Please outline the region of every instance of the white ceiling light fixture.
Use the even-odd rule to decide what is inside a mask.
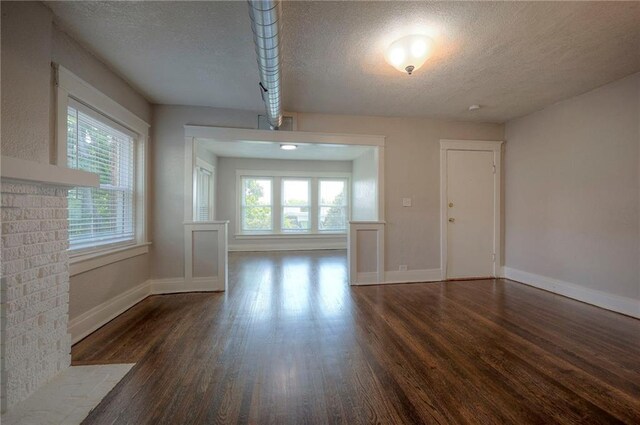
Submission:
[[[481,105],[476,104],[472,104],[474,105],[469,106],[468,110],[471,111],[475,111],[480,109],[481,107]]]
[[[405,72],[410,75],[424,64],[431,54],[433,44],[433,40],[429,37],[425,35],[414,34],[403,37],[392,43],[386,50],[385,57],[388,63],[400,71]]]
[[[285,150],[295,150],[299,147],[297,145],[293,144],[281,144],[280,147],[280,149]]]

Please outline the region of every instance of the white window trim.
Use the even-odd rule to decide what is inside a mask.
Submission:
[[[236,186],[237,208],[236,212],[237,226],[240,234],[273,234],[276,226],[276,205],[280,198],[276,199],[274,179],[272,176],[264,175],[259,176],[247,175],[241,175],[237,180]],[[270,203],[262,206],[271,208],[271,230],[257,230],[253,232],[244,232],[242,228],[242,216],[243,209],[242,196],[243,190],[242,179],[246,177],[247,178],[259,177],[263,180],[270,180],[271,184],[271,190]]]
[[[196,166],[193,170],[193,193],[192,197],[193,203],[193,222],[202,222],[197,220],[197,172],[196,167],[199,167],[210,172],[212,177],[212,183],[209,191],[210,201],[209,211],[210,221],[215,221],[215,196],[216,192],[215,188],[217,179],[215,166],[200,158],[196,158]]]
[[[306,234],[314,231],[314,219],[312,215],[314,208],[313,185],[314,179],[310,177],[285,177],[279,176],[280,184],[280,202],[278,206],[279,210],[279,226],[281,234]],[[290,230],[284,230],[284,209],[288,207],[283,204],[284,190],[284,186],[285,180],[290,180],[307,181],[309,201],[308,204],[303,206],[309,208],[309,229],[299,230],[292,229]]]
[[[348,230],[350,218],[350,211],[351,201],[349,188],[350,186],[350,182],[348,179],[346,182],[346,205],[340,206],[346,209],[346,217],[345,228],[342,230],[323,230],[319,228],[320,224],[321,208],[333,207],[333,205],[321,205],[320,180],[329,181],[344,181],[344,178],[332,177],[321,177],[316,180],[316,191],[317,189],[316,198],[317,202],[316,207],[316,213],[317,233],[321,234],[328,233],[339,233],[346,234]]]
[[[71,274],[77,274],[118,261],[146,253],[150,244],[147,238],[148,232],[147,210],[148,200],[147,190],[148,174],[147,158],[148,154],[149,124],[62,66],[54,64],[56,80],[56,145],[54,162],[59,166],[67,168],[67,110],[70,98],[84,104],[136,134],[136,160],[135,169],[136,173],[135,200],[135,241],[126,245],[111,245],[88,250],[70,251]]]
[[[110,264],[130,258],[148,253],[150,243],[143,243],[129,246],[113,248],[107,251],[97,252],[90,254],[83,254],[75,256],[70,260],[69,275],[72,276],[79,274]]]
[[[337,237],[346,236],[348,232],[348,225],[351,215],[350,195],[351,173],[341,172],[319,172],[285,171],[249,170],[236,170],[236,232],[234,236],[238,239],[247,238],[258,238],[262,239],[275,238],[279,239],[309,237]],[[242,177],[272,178],[272,231],[252,232],[242,231]],[[290,178],[309,179],[311,190],[311,205],[310,218],[312,222],[310,231],[291,231],[283,232],[281,228],[282,224],[282,204],[281,200],[282,192],[282,178]],[[318,179],[333,179],[346,179],[347,219],[347,228],[343,231],[323,231],[318,229],[319,212],[318,199]]]

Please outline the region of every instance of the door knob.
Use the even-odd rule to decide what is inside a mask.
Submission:
[[[451,223],[454,223],[455,222],[455,218],[450,218],[447,220]]]

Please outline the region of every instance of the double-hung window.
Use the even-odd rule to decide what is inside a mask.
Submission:
[[[149,244],[146,239],[146,152],[149,124],[126,108],[61,66],[53,64],[56,74],[56,132],[55,158],[58,166],[81,170],[98,175],[98,187],[77,186],[68,190],[68,229],[70,266],[69,271],[71,276],[118,261],[147,253]]]
[[[68,167],[82,170],[98,174],[100,184],[99,188],[76,188],[69,190],[68,196],[70,249],[75,250],[105,246],[134,243],[136,238],[136,214],[135,210],[136,172],[136,134],[105,116],[69,97],[67,111],[67,129],[66,154]]]
[[[215,168],[210,164],[197,157],[197,163],[194,171],[194,220],[200,222],[214,220],[215,178]]]
[[[349,173],[269,171],[252,171],[238,170],[238,208],[237,218],[239,235],[256,236],[278,235],[278,237],[312,235],[346,234],[349,217]]]
[[[318,211],[319,215],[318,222],[318,230],[326,232],[343,232],[347,230],[348,212],[347,185],[347,179],[319,179],[319,206]]]
[[[283,232],[305,232],[311,230],[311,222],[310,211],[311,207],[310,184],[310,179],[286,178],[282,178],[281,228]]]
[[[273,229],[273,199],[272,192],[273,182],[271,178],[266,177],[242,177],[241,210],[241,228],[243,232],[271,232]]]
[[[212,200],[210,195],[212,186],[213,175],[210,171],[201,167],[196,167],[196,221],[207,221],[211,219],[210,214]]]

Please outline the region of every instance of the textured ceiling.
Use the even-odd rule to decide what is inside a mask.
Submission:
[[[428,116],[467,120],[500,122],[535,111],[552,103],[589,90],[640,70],[640,2],[333,2],[284,2],[284,106],[288,111],[387,116]],[[231,2],[48,2],[59,25],[120,73],[154,103],[199,105],[256,110],[263,109],[257,85],[258,77],[246,1]],[[385,63],[383,56],[384,48],[397,38],[412,33],[427,33],[435,39],[434,56],[412,76],[404,75]],[[466,109],[472,104],[482,104],[480,111],[470,112]]]

